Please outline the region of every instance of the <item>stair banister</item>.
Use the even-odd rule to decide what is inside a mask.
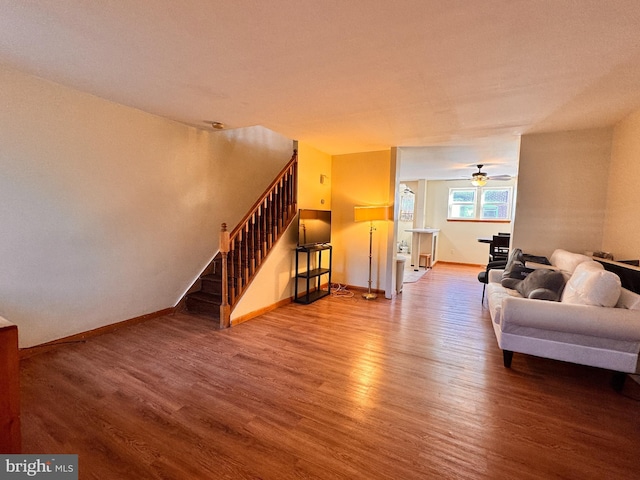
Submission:
[[[274,180],[267,188],[262,196],[258,201],[256,201],[249,211],[232,231],[229,238],[235,237],[238,233],[246,224],[249,219],[268,198],[272,196],[277,186],[282,183],[284,177],[288,175],[291,177],[291,182],[287,182],[289,186],[288,191],[289,198],[291,198],[290,205],[296,206],[296,190],[295,185],[297,185],[297,150],[295,150],[291,159]],[[280,218],[280,223],[283,221]]]
[[[230,234],[224,223],[221,231],[220,248],[222,259],[222,303],[220,309],[220,328],[227,328],[230,324],[230,313],[252,280],[264,259],[284,230],[291,222],[297,211],[297,150],[294,151],[291,159]]]

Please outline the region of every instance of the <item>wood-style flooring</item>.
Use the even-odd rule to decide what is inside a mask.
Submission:
[[[640,479],[640,386],[629,378],[621,395],[609,387],[610,371],[515,354],[512,369],[505,369],[492,331],[488,310],[480,304],[482,286],[476,279],[478,268],[439,264],[418,282],[406,285],[398,299],[366,301],[356,296],[328,297],[310,305],[291,304],[232,328],[219,332],[203,319],[182,314],[154,319],[76,344],[70,344],[21,360],[23,446],[25,453],[79,453],[80,479],[432,479]]]

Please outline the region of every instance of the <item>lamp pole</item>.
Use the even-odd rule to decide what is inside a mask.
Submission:
[[[372,240],[373,232],[375,228],[372,220],[370,223],[370,230],[369,253],[369,265],[368,288],[368,292],[362,294],[362,297],[367,300],[372,300],[377,298],[377,293],[372,293],[371,289],[372,281]]]
[[[373,231],[376,230],[373,221],[386,220],[390,219],[389,212],[390,207],[385,205],[380,206],[354,206],[354,221],[359,222],[370,221],[369,244],[369,266],[368,291],[362,294],[362,297],[367,300],[372,300],[377,298],[377,294],[371,291],[372,281],[372,247]]]

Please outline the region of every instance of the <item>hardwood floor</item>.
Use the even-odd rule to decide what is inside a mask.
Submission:
[[[407,284],[398,299],[367,302],[355,297],[328,297],[310,305],[291,304],[225,331],[216,331],[206,321],[182,314],[158,318],[76,344],[68,345],[22,360],[22,433],[25,453],[78,453],[81,479],[212,479],[221,478],[414,479],[435,478],[478,479],[628,479],[640,476],[640,386],[629,379],[621,395],[609,387],[611,372],[516,354],[511,371],[504,368],[487,312],[480,302],[482,288],[474,268],[439,264],[417,283]]]

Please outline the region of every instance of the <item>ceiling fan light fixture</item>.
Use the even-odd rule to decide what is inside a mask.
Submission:
[[[486,175],[483,173],[482,174],[474,173],[473,175],[472,184],[475,186],[482,186],[486,185],[488,179]]]
[[[488,178],[487,174],[481,171],[483,165],[479,164],[481,165],[477,165],[478,169],[478,172],[473,173],[472,176],[472,184],[475,186],[484,186],[487,182]]]

